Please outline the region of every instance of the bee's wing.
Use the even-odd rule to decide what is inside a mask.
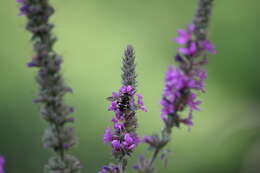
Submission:
[[[106,100],[110,101],[114,101],[117,100],[113,97],[107,97]]]

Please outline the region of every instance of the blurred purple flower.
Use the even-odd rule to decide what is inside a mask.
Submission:
[[[103,140],[105,144],[106,143],[107,143],[112,141],[112,137],[110,128],[107,128],[105,132]]]
[[[147,112],[147,110],[144,104],[142,98],[143,100],[143,96],[140,94],[137,95],[138,97],[137,105],[139,105],[140,109],[145,112]]]
[[[179,53],[180,53],[187,56],[192,56],[196,54],[197,50],[197,46],[195,42],[191,42],[188,46],[187,48],[178,48]]]
[[[111,165],[107,166],[103,166],[102,169],[97,173],[121,173],[119,171],[119,167],[116,165]]]
[[[190,113],[188,117],[188,118],[182,120],[180,121],[188,126],[192,126],[193,125],[192,118],[192,114]]]
[[[209,40],[205,40],[201,41],[201,47],[205,50],[209,52],[209,53],[216,54],[217,52],[212,44]]]
[[[112,146],[114,150],[120,150],[121,148],[121,144],[119,140],[113,140],[112,142]]]
[[[177,30],[177,33],[179,34],[179,38],[178,36],[175,40],[178,44],[186,44],[192,37],[194,29],[194,26],[192,25],[188,25],[187,30],[187,31],[183,29],[181,29]]]
[[[4,173],[4,169],[5,159],[3,156],[0,156],[0,173]]]

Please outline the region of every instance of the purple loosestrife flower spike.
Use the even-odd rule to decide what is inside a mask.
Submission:
[[[122,85],[127,86],[137,87],[136,86],[136,78],[137,76],[135,70],[136,65],[135,64],[135,59],[134,50],[132,46],[133,45],[128,45],[128,46],[124,53],[124,56],[122,64],[123,64],[122,69]]]
[[[196,92],[204,92],[204,81],[207,76],[207,72],[201,68],[201,65],[207,64],[206,51],[215,55],[216,51],[211,43],[207,38],[207,31],[213,0],[199,0],[199,6],[192,24],[187,26],[187,30],[181,29],[177,31],[179,36],[174,40],[182,46],[178,51],[177,55],[175,56],[175,60],[179,63],[179,67],[175,67],[169,66],[165,76],[165,87],[162,95],[161,106],[162,106],[161,113],[162,120],[164,121],[164,126],[161,132],[161,136],[155,134],[151,136],[145,136],[143,142],[148,144],[153,151],[152,157],[150,159],[146,159],[143,157],[139,159],[139,163],[134,168],[140,173],[150,173],[154,172],[153,164],[159,153],[161,153],[161,158],[167,162],[166,154],[162,152],[165,146],[170,142],[171,133],[173,127],[179,127],[183,124],[189,127],[193,125],[192,117],[194,111],[199,111],[200,100],[197,100]],[[183,119],[183,114],[185,114],[185,110],[188,110],[188,114]]]
[[[81,167],[80,162],[74,156],[66,154],[66,151],[76,144],[77,140],[74,134],[74,129],[68,126],[67,124],[74,121],[74,118],[68,116],[73,112],[73,108],[64,104],[63,98],[65,94],[72,91],[64,82],[61,72],[60,73],[61,67],[62,59],[53,49],[56,38],[52,35],[51,31],[54,26],[53,24],[49,23],[49,19],[54,12],[54,8],[50,5],[48,0],[16,0],[21,5],[20,14],[26,16],[28,20],[26,29],[32,33],[32,40],[35,54],[32,58],[31,62],[28,63],[28,67],[35,67],[39,69],[36,80],[39,85],[39,91],[38,98],[34,101],[37,103],[41,103],[41,113],[43,117],[49,124],[43,136],[43,143],[44,147],[51,148],[55,151],[56,155],[50,159],[48,165],[46,165],[46,171],[50,173],[78,173]]]
[[[3,156],[0,156],[0,173],[4,173],[4,169],[5,159]]]
[[[202,40],[202,41],[207,39],[207,29],[209,24],[210,16],[211,16],[213,1],[215,0],[199,0],[198,3],[198,7],[195,15],[193,20],[194,28],[194,33],[196,36],[197,40]]]
[[[101,169],[99,173],[124,173],[126,169],[128,160],[132,153],[136,147],[141,141],[136,132],[137,124],[136,111],[139,109],[143,111],[147,111],[142,99],[143,98],[140,94],[136,94],[136,86],[135,59],[133,47],[130,44],[126,49],[124,54],[122,70],[122,87],[120,88],[118,93],[113,92],[111,97],[108,99],[112,102],[108,108],[109,111],[113,111],[115,115],[112,119],[114,126],[113,131],[109,128],[106,129],[103,140],[105,144],[106,143],[110,144],[112,148],[112,153],[114,157],[117,161],[117,165],[111,165],[105,166]],[[135,101],[137,98],[137,102]]]

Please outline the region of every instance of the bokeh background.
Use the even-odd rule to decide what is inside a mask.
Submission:
[[[132,43],[136,49],[138,78],[138,90],[144,97],[145,104],[149,109],[148,113],[138,112],[139,124],[139,131],[141,135],[157,132],[161,129],[160,110],[159,102],[163,88],[164,74],[169,64],[174,64],[173,59],[177,46],[172,40],[177,35],[176,30],[183,27],[191,21],[196,7],[196,0],[56,0],[51,0],[57,11],[52,20],[56,25],[54,32],[59,38],[55,49],[64,56],[63,73],[67,83],[73,88],[74,94],[66,96],[66,102],[76,107],[76,131],[80,139],[80,143],[72,152],[79,157],[84,165],[83,173],[96,173],[101,166],[111,161],[110,147],[103,144],[102,139],[105,128],[111,125],[112,113],[107,111],[108,102],[104,99],[120,87],[120,68],[123,51],[127,44]],[[186,127],[173,130],[173,140],[168,147],[173,152],[170,156],[168,168],[164,169],[161,160],[156,161],[159,173],[260,173],[260,89],[259,28],[259,0],[216,0],[209,35],[218,50],[218,54],[209,57],[209,63],[207,67],[209,74],[206,84],[207,94],[199,96],[203,101],[201,112],[195,113],[195,124],[190,133]],[[36,69],[28,69],[25,64],[29,61],[32,54],[30,35],[24,28],[26,19],[18,16],[18,6],[14,0],[1,0],[0,11],[0,127],[0,154],[7,158],[6,173],[40,173],[49,156],[54,153],[43,148],[41,142],[41,136],[46,125],[38,113],[39,106],[32,103],[37,93],[37,86],[34,80]],[[140,145],[131,160],[130,166],[134,164],[137,156],[141,154],[147,154],[146,146]],[[129,173],[134,172],[129,168]]]

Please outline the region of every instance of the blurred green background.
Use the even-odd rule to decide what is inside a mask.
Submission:
[[[138,112],[139,124],[139,133],[143,135],[159,131],[162,127],[159,102],[163,88],[164,74],[168,65],[173,63],[173,59],[177,46],[171,39],[177,36],[176,29],[185,27],[192,19],[196,6],[196,0],[65,0],[50,0],[57,10],[52,20],[56,25],[54,32],[59,38],[55,49],[64,56],[63,72],[67,83],[74,89],[74,94],[66,96],[66,101],[76,107],[76,131],[80,139],[80,143],[72,152],[79,157],[84,165],[83,173],[96,173],[101,166],[112,160],[109,146],[103,144],[102,139],[105,128],[111,125],[112,113],[107,111],[108,102],[104,99],[120,87],[120,68],[123,51],[127,44],[132,43],[136,49],[138,78],[138,91],[143,95],[149,113]],[[259,26],[259,0],[216,0],[209,35],[218,50],[218,54],[209,57],[209,77],[206,83],[207,94],[199,96],[203,101],[201,112],[195,113],[195,124],[190,133],[186,127],[174,130],[172,136],[173,140],[168,147],[173,152],[170,156],[168,168],[162,169],[163,165],[160,160],[156,163],[160,173],[260,173],[260,91]],[[54,153],[43,148],[41,142],[41,136],[46,125],[38,113],[39,106],[32,103],[37,93],[37,85],[33,79],[36,73],[36,69],[28,69],[25,64],[29,61],[32,54],[32,48],[30,40],[31,34],[24,30],[26,19],[18,16],[18,6],[14,0],[1,0],[0,11],[0,116],[0,153],[7,158],[6,173],[40,173],[49,156]],[[131,160],[130,166],[134,164],[138,154],[145,153],[146,146],[140,145]],[[129,168],[129,173],[134,172]]]

